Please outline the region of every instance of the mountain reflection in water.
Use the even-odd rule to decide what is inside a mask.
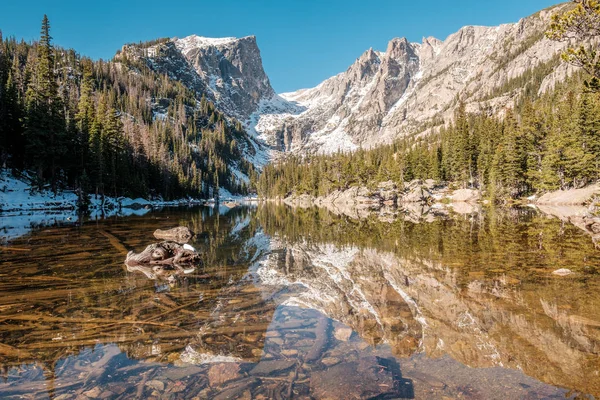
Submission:
[[[67,227],[43,228],[12,241],[0,250],[0,397],[9,398],[269,398],[385,399],[390,398],[567,398],[600,396],[600,252],[580,229],[530,210],[473,210],[473,214],[417,219],[339,216],[320,209],[295,209],[269,204],[254,208],[236,208],[214,216],[206,208],[156,212],[140,217],[119,218]],[[152,280],[139,271],[127,271],[123,264],[127,250],[140,251],[153,242],[152,232],[183,224],[199,234],[189,243],[201,252],[202,264],[195,272],[168,280]],[[575,273],[567,277],[553,276],[552,270],[569,267]]]

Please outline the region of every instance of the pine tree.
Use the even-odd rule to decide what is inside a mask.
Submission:
[[[600,108],[598,102],[598,94],[586,92],[582,94],[579,106],[579,138],[578,143],[581,147],[583,155],[579,162],[577,167],[581,174],[582,184],[587,184],[593,181],[600,179]]]
[[[536,114],[533,104],[529,99],[525,99],[525,102],[522,108],[520,130],[521,128],[522,142],[524,147],[525,179],[528,192],[534,189],[538,180],[539,182],[542,166],[543,144],[543,139],[545,136],[541,122]]]
[[[76,153],[81,170],[85,169],[85,160],[87,159],[88,155],[89,140],[90,130],[94,116],[94,107],[92,95],[93,90],[92,63],[86,60],[82,62],[83,70],[83,77],[81,85],[81,92],[78,107],[78,111],[75,117],[77,124],[77,131],[78,131],[76,147]]]
[[[29,86],[26,96],[27,121],[26,128],[26,153],[28,160],[36,170],[40,185],[46,173],[50,176],[53,190],[57,190],[57,163],[66,150],[64,132],[64,119],[62,106],[58,91],[54,69],[54,53],[49,31],[51,26],[45,14],[42,23],[41,36],[38,48],[36,68],[33,81]]]
[[[11,66],[7,60],[0,56],[0,63],[3,69],[0,75],[0,166],[5,166],[10,156],[12,166],[18,168],[22,168],[23,142],[21,122],[21,105],[19,101],[17,88],[14,80]]]
[[[598,37],[600,37],[600,1],[596,0],[571,0],[576,6],[561,14],[557,14],[553,16],[553,21],[546,33],[547,37],[553,40],[573,43],[577,43],[579,47],[569,47],[562,55],[563,60],[584,70],[591,78],[584,83],[588,89],[596,92],[600,92],[600,52],[598,52]]]

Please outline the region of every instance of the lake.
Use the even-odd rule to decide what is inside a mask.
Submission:
[[[38,227],[0,246],[0,398],[107,399],[133,398],[210,399],[552,399],[600,397],[600,253],[589,236],[576,227],[532,209],[491,209],[464,214],[448,212],[411,215],[402,211],[391,217],[369,212],[355,218],[315,208],[299,209],[268,203],[253,207],[172,209],[133,216]],[[198,234],[190,242],[201,254],[201,263],[195,270],[155,277],[123,265],[128,250],[139,252],[154,242],[153,231],[185,225]],[[551,274],[562,267],[574,272],[566,277]]]

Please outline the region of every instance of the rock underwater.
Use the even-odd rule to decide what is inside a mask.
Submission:
[[[155,230],[154,234],[154,238],[176,242],[182,244],[188,243],[195,234],[186,227],[180,226],[167,230],[163,230],[159,229]]]

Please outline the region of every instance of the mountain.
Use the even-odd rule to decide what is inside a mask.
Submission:
[[[443,41],[432,37],[424,38],[421,43],[411,43],[405,38],[392,39],[384,53],[368,49],[346,71],[326,80],[316,87],[283,94],[262,102],[259,109],[247,122],[249,129],[279,151],[331,153],[340,150],[351,150],[390,142],[405,135],[422,133],[451,119],[460,99],[467,104],[467,112],[489,107],[489,113],[499,114],[525,91],[536,94],[545,92],[570,73],[569,67],[560,63],[559,54],[566,44],[548,40],[544,35],[552,15],[560,9],[555,7],[537,13],[518,22],[494,27],[466,26]]]
[[[242,118],[255,108],[256,98],[273,94],[265,74],[261,76],[254,67],[262,65],[254,38],[235,40],[222,39],[207,48],[198,37],[172,41],[163,39],[126,46],[110,61],[94,61],[79,55],[75,50],[56,47],[51,43],[49,20],[44,17],[41,41],[30,43],[0,36],[0,166],[16,171],[10,182],[20,182],[42,192],[49,183],[54,194],[63,189],[80,189],[78,203],[83,209],[89,205],[88,193],[101,196],[103,205],[105,196],[174,199],[187,197],[206,198],[248,193],[257,167],[266,163],[264,147],[246,132],[235,116]],[[206,74],[209,85],[204,89],[196,69]],[[234,103],[219,101],[224,95]],[[195,48],[187,50],[192,41]],[[175,72],[167,71],[169,65]]]
[[[172,79],[177,80],[196,92],[199,98],[204,96],[215,104],[219,110],[243,122],[256,110],[261,99],[274,97],[275,93],[263,68],[260,52],[254,36],[239,38],[208,38],[194,35],[183,38],[162,39],[148,46],[125,45],[121,52],[145,59],[149,67],[156,72],[167,75]]]
[[[181,82],[201,96],[213,101],[219,110],[242,122],[250,135],[276,152],[323,153],[373,147],[409,135],[425,133],[450,121],[461,100],[465,103],[468,112],[484,109],[490,114],[500,115],[524,93],[535,96],[546,92],[573,71],[566,65],[561,63],[559,54],[567,44],[548,40],[544,35],[553,14],[566,6],[562,5],[541,11],[517,22],[494,27],[466,26],[442,41],[433,37],[424,38],[420,43],[413,43],[404,38],[392,38],[384,52],[368,49],[346,71],[324,81],[316,87],[278,95],[274,91],[263,68],[261,55],[255,37],[211,39],[194,35],[183,38],[162,39],[149,46],[135,48],[135,57],[144,58],[151,69]],[[125,46],[123,51],[132,53],[132,48]]]

